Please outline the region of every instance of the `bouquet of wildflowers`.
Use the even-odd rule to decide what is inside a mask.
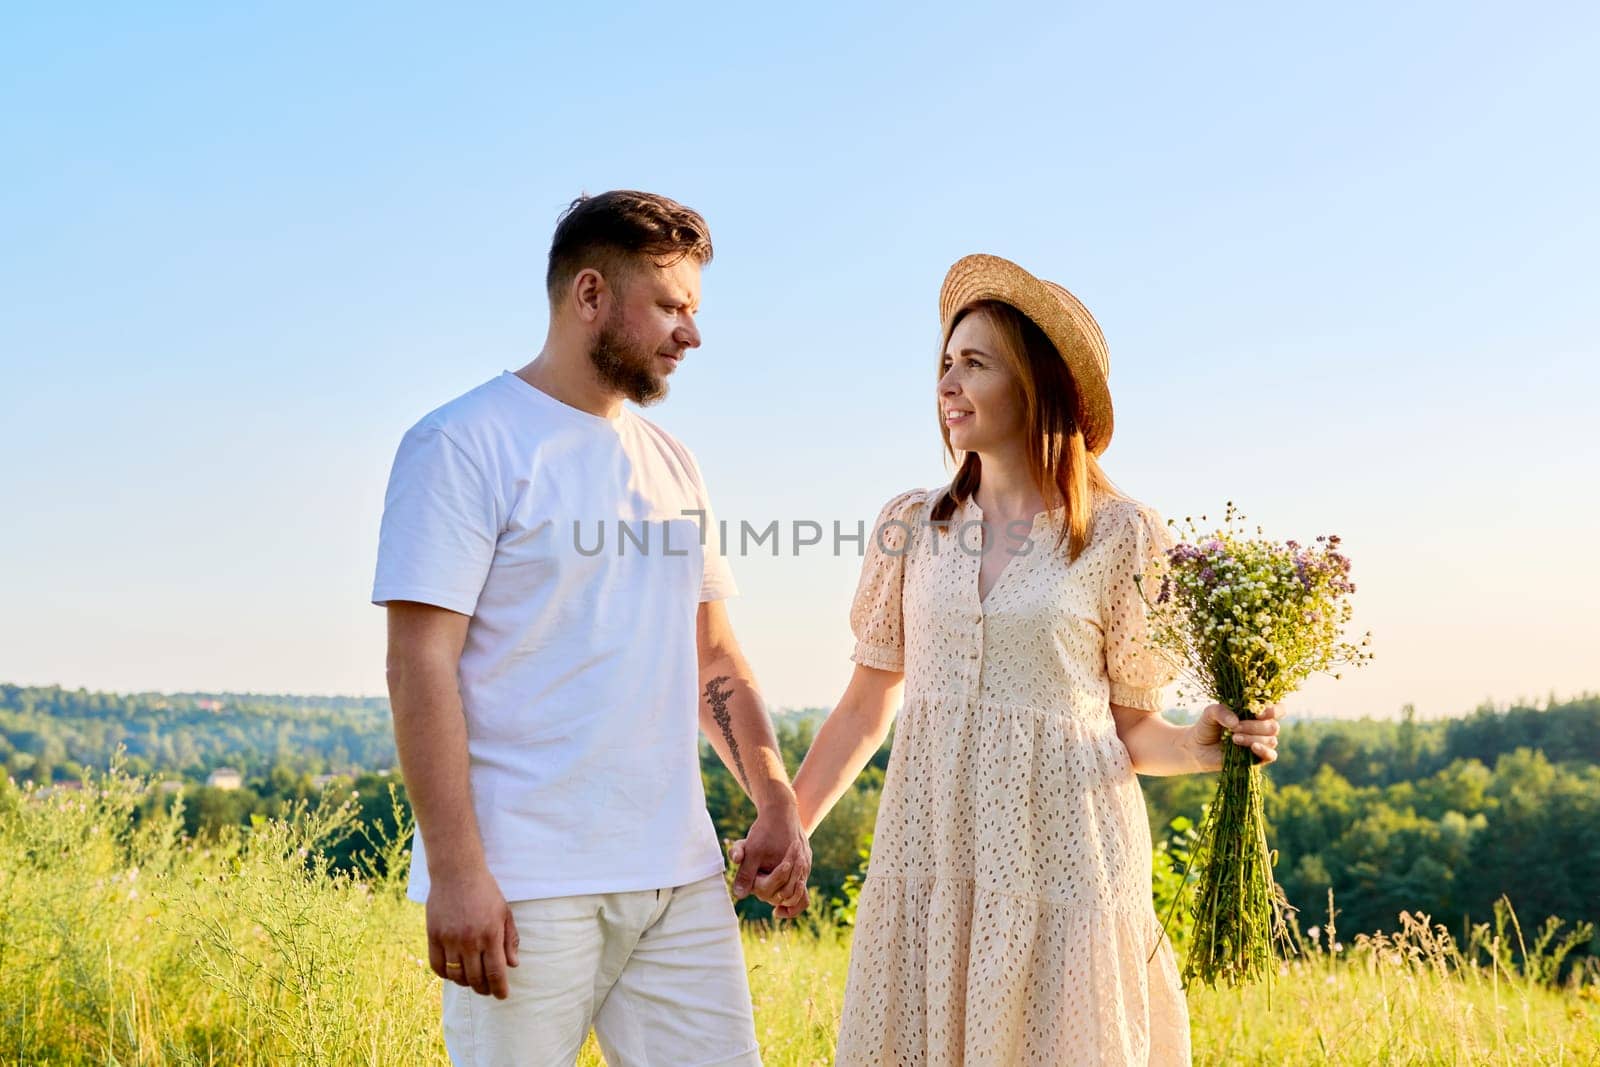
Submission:
[[[1350,561],[1340,552],[1338,536],[1317,537],[1315,546],[1276,542],[1243,536],[1234,527],[1243,520],[1230,501],[1222,529],[1205,535],[1188,519],[1185,538],[1136,581],[1149,608],[1150,643],[1178,666],[1185,685],[1247,719],[1296,690],[1310,675],[1370,661],[1370,633],[1357,645],[1340,640],[1351,615]],[[1252,753],[1223,736],[1223,762],[1216,792],[1191,850],[1191,864],[1199,873],[1194,891],[1192,940],[1183,973],[1185,988],[1197,977],[1213,988],[1219,978],[1233,987],[1269,976],[1275,938],[1282,930],[1281,892],[1271,876],[1273,857],[1267,847],[1261,772]]]

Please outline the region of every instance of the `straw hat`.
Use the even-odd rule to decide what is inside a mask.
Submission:
[[[940,291],[940,314],[944,335],[947,339],[956,314],[980,301],[996,301],[1010,305],[1037,324],[1065,361],[1078,396],[1077,422],[1089,451],[1098,457],[1108,445],[1113,432],[1113,410],[1108,386],[1109,352],[1098,324],[1080,301],[1061,285],[1037,278],[1013,262],[993,255],[977,254],[964,257],[951,266]]]

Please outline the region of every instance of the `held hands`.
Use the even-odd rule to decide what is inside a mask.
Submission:
[[[811,848],[793,806],[770,815],[760,814],[745,838],[735,842],[729,847],[729,858],[737,867],[733,890],[734,899],[740,899],[751,894],[774,907],[774,917],[781,919],[793,918],[809,907],[809,895],[806,885],[812,862]]]
[[[439,977],[503,1001],[510,994],[505,968],[518,966],[519,937],[512,913],[492,875],[485,869],[458,877],[434,878],[426,905],[426,917],[430,964]]]
[[[1221,743],[1224,730],[1232,733],[1232,743],[1249,748],[1263,765],[1276,760],[1281,711],[1276,705],[1270,705],[1260,711],[1255,719],[1241,719],[1223,704],[1211,704],[1205,708],[1200,717],[1190,728],[1190,742],[1204,770],[1213,771],[1222,767]]]

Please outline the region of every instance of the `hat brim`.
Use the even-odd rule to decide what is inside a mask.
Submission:
[[[1087,449],[1097,457],[1107,449],[1115,425],[1108,382],[1109,360],[1106,344],[1097,323],[1080,301],[1062,286],[1039,279],[1013,262],[997,256],[976,253],[959,259],[949,270],[940,291],[941,327],[947,339],[954,317],[977,302],[996,301],[1012,306],[1039,326],[1066,364],[1077,394],[1078,410],[1077,419]]]

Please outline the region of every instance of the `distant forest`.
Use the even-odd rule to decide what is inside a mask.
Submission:
[[[1408,708],[1395,720],[1291,720],[1269,778],[1268,816],[1278,854],[1277,877],[1307,926],[1323,920],[1329,888],[1335,893],[1341,930],[1392,929],[1399,910],[1422,911],[1454,927],[1489,917],[1494,899],[1505,893],[1530,926],[1551,914],[1570,920],[1600,920],[1600,694],[1537,706],[1481,707],[1460,718],[1419,721]],[[355,793],[367,829],[391,832],[410,817],[397,774],[387,700],[191,693],[120,695],[0,684],[0,763],[16,783],[66,784],[105,770],[120,746],[129,773],[179,779],[165,791],[152,791],[146,807],[183,797],[189,830],[199,836],[249,826],[252,814],[281,814],[290,804]],[[846,910],[863,868],[892,737],[814,838],[815,887],[825,906]],[[1186,840],[1183,820],[1197,820],[1215,785],[1211,775],[1142,780],[1155,836],[1157,885]],[[708,747],[703,747],[702,770],[711,817],[724,838],[742,836],[754,811]],[[777,716],[779,738],[793,771],[826,712],[812,709]],[[223,766],[242,772],[242,789],[207,788],[205,776]],[[368,845],[360,835],[336,847],[335,858],[343,864]],[[747,900],[745,914],[760,915],[764,907]]]
[[[0,685],[0,762],[12,778],[42,782],[79,779],[84,769],[104,769],[120,744],[126,750],[128,770],[138,774],[162,773],[201,779],[213,769],[226,765],[257,776],[276,768],[315,774],[331,771],[388,769],[396,762],[388,699],[189,693],[112,694],[59,688]]]

